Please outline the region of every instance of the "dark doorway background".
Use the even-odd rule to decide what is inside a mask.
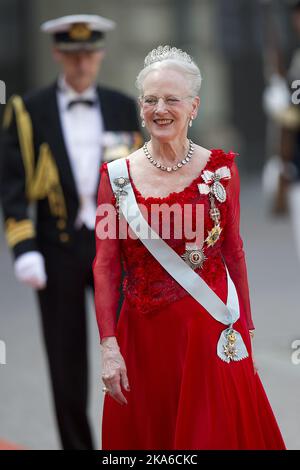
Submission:
[[[28,32],[30,9],[30,0],[0,0],[0,79],[4,81],[6,85],[6,99],[14,93],[23,93],[28,87],[30,70],[28,68]],[[4,106],[0,106],[0,115],[2,115]]]

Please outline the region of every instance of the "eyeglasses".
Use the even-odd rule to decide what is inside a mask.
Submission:
[[[169,107],[174,107],[182,103],[184,100],[193,98],[192,96],[182,97],[172,96],[162,97],[158,97],[150,95],[148,96],[142,96],[141,98],[142,104],[146,107],[153,108],[157,106],[160,99],[164,101],[165,105]]]

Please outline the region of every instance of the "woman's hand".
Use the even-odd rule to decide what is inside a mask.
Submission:
[[[102,379],[109,394],[121,405],[128,403],[121,389],[121,385],[126,391],[130,391],[127,375],[126,365],[122,356],[117,342],[116,337],[106,337],[101,341],[102,351]]]
[[[254,359],[253,347],[254,331],[255,330],[249,330],[249,334],[251,339],[251,345],[252,355],[252,359],[254,370],[254,374],[256,374],[258,370],[258,368]]]

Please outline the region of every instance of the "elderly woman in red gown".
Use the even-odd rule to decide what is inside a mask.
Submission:
[[[178,49],[160,46],[147,55],[144,67],[137,79],[140,96],[141,117],[151,137],[145,145],[125,159],[129,184],[133,191],[135,201],[144,213],[147,223],[151,224],[149,214],[154,207],[191,207],[190,221],[194,227],[197,208],[202,207],[202,226],[203,236],[192,240],[183,235],[175,236],[178,220],[175,216],[168,219],[170,231],[166,238],[162,233],[165,222],[159,222],[156,232],[196,275],[197,279],[208,286],[208,297],[214,296],[225,304],[229,296],[229,275],[235,287],[239,316],[221,354],[217,354],[217,345],[224,326],[206,306],[206,295],[197,300],[175,278],[147,248],[140,238],[130,236],[128,227],[125,236],[119,236],[122,217],[118,192],[113,187],[109,172],[109,164],[102,164],[98,199],[99,209],[96,222],[96,255],[93,266],[95,285],[95,305],[102,349],[102,377],[105,394],[102,425],[102,449],[143,449],[147,450],[178,449],[285,449],[284,443],[252,358],[252,339],[254,327],[251,315],[245,259],[239,228],[240,211],[239,200],[240,183],[234,152],[225,153],[222,149],[207,149],[190,141],[186,135],[199,110],[201,77],[199,69],[190,56]],[[122,266],[125,272],[123,286],[124,299],[118,321],[117,312],[120,293]],[[116,227],[109,236],[103,236],[98,229],[104,222]],[[245,353],[239,357],[232,346],[237,337],[241,338]],[[113,211],[101,211],[106,205],[113,206]]]

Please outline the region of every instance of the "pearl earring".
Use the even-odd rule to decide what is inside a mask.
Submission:
[[[144,118],[141,123],[141,126],[144,128],[145,127],[145,123]]]
[[[192,127],[193,123],[193,116],[191,116],[189,123],[189,127]]]

